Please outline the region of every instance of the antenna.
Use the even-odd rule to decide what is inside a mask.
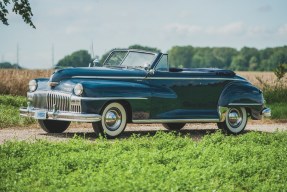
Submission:
[[[95,58],[94,55],[93,44],[93,40],[91,46],[91,52],[93,60]]]
[[[52,44],[52,68],[54,68],[54,44]]]

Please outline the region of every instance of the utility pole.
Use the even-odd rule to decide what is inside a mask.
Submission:
[[[17,54],[16,52],[17,56],[17,62],[16,65],[17,63],[17,68],[19,68],[20,67],[19,62],[19,43],[17,43]]]

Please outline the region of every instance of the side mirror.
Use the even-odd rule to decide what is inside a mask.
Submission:
[[[149,69],[148,74],[154,75],[155,71],[154,69]]]
[[[98,58],[97,57],[94,61],[93,59],[93,66],[95,67],[96,66],[100,66],[100,63]]]

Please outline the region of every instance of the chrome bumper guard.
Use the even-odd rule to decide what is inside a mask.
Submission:
[[[271,109],[269,108],[264,108],[261,113],[263,113],[261,114],[265,117],[271,117]]]
[[[29,117],[33,117],[31,118],[42,120],[57,120],[68,121],[87,122],[94,122],[101,121],[101,116],[97,114],[86,114],[69,112],[53,111],[47,111],[39,109],[20,108],[20,116]]]

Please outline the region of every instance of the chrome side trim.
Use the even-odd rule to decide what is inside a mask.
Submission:
[[[197,123],[195,122],[202,123],[209,122],[211,123],[216,122],[220,122],[220,120],[218,119],[146,119],[142,120],[133,120],[133,123]]]
[[[264,104],[262,103],[229,103],[230,106],[237,106],[235,105],[240,106],[247,106],[245,105],[250,106],[260,106]]]
[[[94,122],[101,121],[101,116],[97,114],[89,114],[75,113],[69,112],[55,111],[57,112],[50,111],[46,111],[46,120],[57,120],[68,121],[87,122]],[[29,107],[27,108],[20,108],[20,116],[29,117],[33,117],[31,118],[37,119],[35,115],[37,111],[41,111],[42,112],[44,110],[30,109]]]
[[[73,76],[70,78],[75,78],[90,79],[143,79],[146,77],[139,78],[141,77],[137,77],[123,76],[124,77],[117,76],[119,77],[111,76]]]
[[[240,81],[246,81],[241,79],[225,78],[203,78],[197,77],[199,78],[195,77],[178,77],[180,78],[174,77],[147,77],[147,79],[158,80],[156,79],[165,80],[225,80],[223,81],[227,80]]]
[[[262,110],[261,114],[265,117],[271,117],[271,109],[270,108],[266,108]]]
[[[137,100],[135,99],[141,100],[145,100],[149,98],[139,97],[84,97],[72,96],[71,99],[74,99],[78,98],[76,99],[87,100],[121,100],[126,99]]]
[[[224,78],[204,78],[186,77],[146,77],[148,78],[141,77],[143,78],[138,77],[122,76],[123,77],[109,76],[73,76],[70,78],[75,78],[92,79],[139,79],[156,80],[225,80],[242,81],[247,81],[242,79]]]

